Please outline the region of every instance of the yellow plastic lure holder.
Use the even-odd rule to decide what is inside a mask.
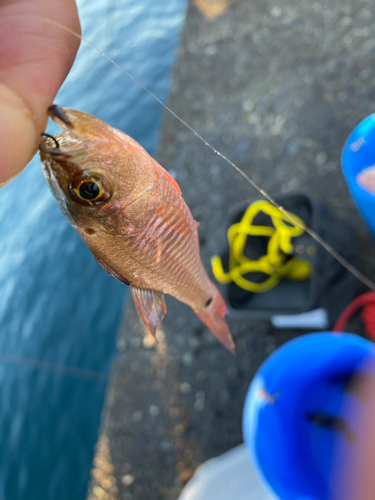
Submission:
[[[304,233],[304,222],[294,214],[290,214],[301,226],[295,223],[269,202],[260,200],[250,205],[242,217],[241,221],[230,226],[227,234],[230,252],[229,263],[229,272],[225,274],[221,258],[217,255],[212,257],[211,262],[213,273],[218,282],[225,284],[233,282],[247,291],[259,293],[268,291],[276,285],[281,279],[298,280],[306,280],[311,274],[311,265],[294,257],[290,257],[293,251],[292,238],[299,236]],[[251,260],[243,254],[248,236],[262,236],[269,237],[267,248],[267,254],[256,260]],[[260,211],[270,216],[273,226],[265,226],[253,225],[253,221]],[[269,277],[260,283],[253,282],[243,276],[251,272],[263,273]]]

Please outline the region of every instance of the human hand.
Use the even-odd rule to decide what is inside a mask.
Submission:
[[[75,0],[0,0],[0,187],[8,182],[24,168],[36,152],[40,141],[40,135],[45,129],[47,121],[47,107],[51,105],[56,94],[67,75],[72,65],[79,46],[79,40],[68,33],[42,20],[46,18],[57,21],[80,34],[80,26]]]
[[[339,456],[338,465],[333,481],[334,486],[333,491],[332,500],[374,500],[375,496],[375,365],[372,369],[372,375],[361,377],[351,390],[356,396],[361,403],[356,410],[356,417],[357,423],[355,429],[356,441],[349,456]]]

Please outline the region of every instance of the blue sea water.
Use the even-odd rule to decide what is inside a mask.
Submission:
[[[22,174],[0,191],[0,430],[0,500],[82,500],[85,496],[94,448],[98,435],[101,411],[112,357],[115,353],[115,338],[126,288],[102,270],[61,213],[44,182],[40,161],[36,156]],[[79,0],[78,4],[84,35],[104,50],[160,98],[165,100],[178,37],[184,19],[186,0],[106,0]],[[156,146],[162,113],[161,106],[133,82],[87,45],[82,44],[76,62],[55,101],[59,104],[89,112],[130,134],[153,155]],[[68,369],[62,366],[76,367],[80,370]],[[53,133],[57,129],[50,126],[49,131]]]

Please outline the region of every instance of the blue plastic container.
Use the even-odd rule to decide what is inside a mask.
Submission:
[[[375,196],[363,188],[357,183],[356,178],[357,174],[363,170],[375,164],[375,114],[372,114],[359,124],[353,131],[348,138],[344,146],[342,156],[342,168],[352,196],[359,210],[369,227],[375,238]]]
[[[266,486],[281,500],[325,500],[330,498],[330,488],[334,449],[340,449],[340,457],[353,452],[353,443],[349,436],[356,436],[358,422],[355,418],[355,414],[361,404],[353,393],[348,392],[348,380],[360,369],[361,374],[375,365],[375,344],[355,335],[325,332],[306,335],[286,344],[273,353],[263,364],[255,376],[247,394],[243,416],[243,426],[244,440],[255,468]],[[352,435],[312,423],[307,416],[318,413],[344,418]]]

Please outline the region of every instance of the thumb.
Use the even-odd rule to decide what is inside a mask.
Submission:
[[[47,121],[47,109],[67,75],[72,65],[79,46],[79,40],[67,33],[46,22],[46,18],[56,19],[60,23],[79,33],[80,29],[77,10],[74,0],[66,0],[55,2],[48,0],[1,0],[0,5],[0,179],[0,186],[6,184],[24,168],[36,152],[40,141],[40,134],[44,131]]]

